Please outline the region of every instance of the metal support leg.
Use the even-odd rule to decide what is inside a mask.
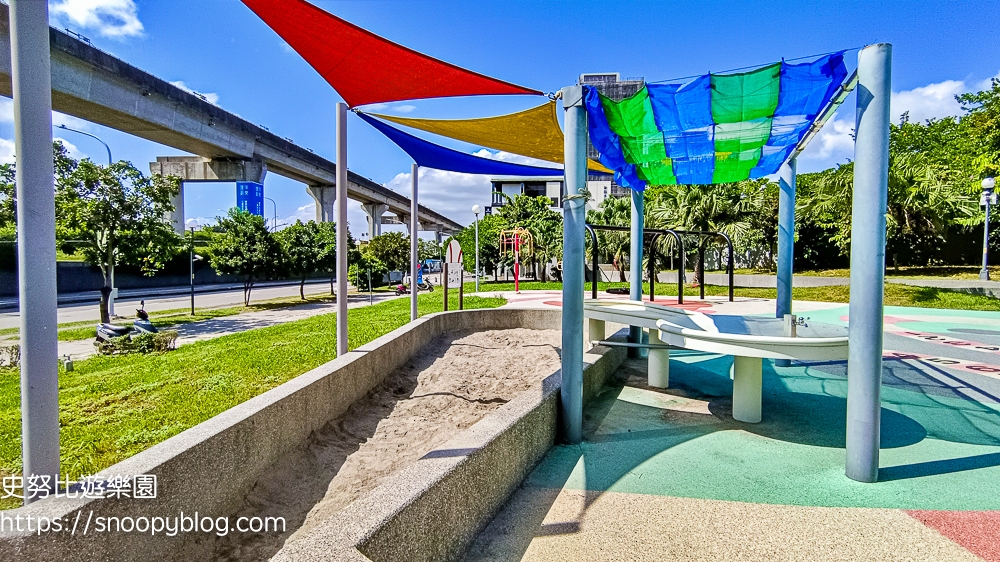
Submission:
[[[336,167],[336,257],[337,261],[336,282],[336,340],[338,357],[348,353],[348,309],[347,305],[348,279],[348,258],[347,185],[348,168],[347,161],[347,105],[339,102],[336,107],[336,150],[337,154]]]
[[[23,471],[25,485],[30,475],[48,475],[49,491],[59,474],[59,451],[58,367],[55,211],[53,176],[53,153],[51,123],[51,68],[47,1],[14,0],[9,3],[15,136],[18,251],[21,355],[20,366]],[[25,504],[39,499],[25,494]]]
[[[882,374],[884,281],[886,221],[891,81],[891,44],[877,44],[866,47],[859,52],[852,225],[847,416],[846,455],[846,474],[849,478],[864,482],[875,482],[878,478],[880,435],[880,394]]]
[[[648,354],[648,385],[655,388],[669,388],[669,349],[655,348],[650,348]],[[649,329],[649,345],[663,345],[659,330]]]
[[[762,379],[762,358],[734,356],[733,369],[733,418],[739,421],[750,423],[757,423],[761,421]]]
[[[564,203],[563,241],[562,350],[562,383],[560,393],[561,420],[564,439],[570,443],[582,442],[583,376],[583,322],[585,250],[584,234],[585,228],[585,199],[570,199],[586,189],[587,169],[586,149],[587,145],[587,115],[583,103],[583,86],[572,86],[562,89],[563,105],[565,109],[565,143],[564,147],[566,199]]]

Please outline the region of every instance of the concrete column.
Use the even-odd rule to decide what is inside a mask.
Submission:
[[[669,388],[669,349],[663,348],[650,348],[648,354],[648,385],[655,388]],[[655,329],[649,329],[649,343],[652,345],[663,345],[660,335],[660,331]]]
[[[185,232],[185,223],[184,200],[185,182],[180,180],[178,193],[171,198],[171,204],[175,209],[167,214],[167,219],[173,227],[176,233],[183,236]]]
[[[846,474],[849,478],[864,482],[875,482],[878,478],[880,435],[880,395],[882,376],[884,281],[886,231],[887,183],[888,175],[892,45],[883,43],[869,46],[859,51],[852,226],[850,299],[846,455]]]
[[[438,229],[434,231],[435,238],[435,242],[439,245],[441,245],[443,241],[444,233],[440,230],[439,226]]]
[[[631,190],[631,218],[630,241],[630,300],[637,301],[642,301],[642,288],[644,224],[644,200],[642,191]],[[638,326],[630,326],[628,341],[634,343],[642,343],[643,329]],[[629,357],[638,358],[641,354],[639,348],[628,348]]]
[[[316,205],[316,222],[334,222],[335,218],[334,210],[337,196],[336,186],[308,186],[307,190],[314,200]]]
[[[747,357],[735,356],[733,367],[733,397],[732,408],[733,418],[739,421],[750,423],[757,423],[761,421],[762,377],[762,359],[758,357]]]
[[[369,240],[381,234],[381,217],[388,209],[388,205],[376,203],[366,203],[361,205],[367,216],[368,224],[368,236]]]
[[[347,258],[348,248],[347,193],[348,189],[347,180],[348,173],[347,150],[347,105],[341,102],[336,105],[336,208],[337,212],[336,227],[336,339],[338,357],[348,353],[348,309],[347,305],[348,277],[348,265]]]
[[[17,156],[16,179],[21,354],[20,367],[23,473],[26,485],[30,475],[49,475],[49,490],[59,474],[59,438],[56,255],[51,104],[51,67],[47,2],[34,0],[12,0],[9,7],[10,23],[15,149]],[[35,501],[25,494],[24,503]]]
[[[583,101],[583,86],[563,87],[562,97],[565,114],[564,160],[566,195],[563,202],[564,212],[564,240],[562,312],[562,350],[561,363],[562,383],[560,393],[560,401],[562,429],[565,440],[570,443],[582,442],[583,376],[583,324],[585,249],[585,213],[586,201],[579,192],[586,190],[587,170],[587,116]]]

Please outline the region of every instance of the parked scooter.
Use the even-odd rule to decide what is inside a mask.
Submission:
[[[140,301],[141,308],[136,310],[136,319],[131,326],[118,325],[109,323],[101,323],[96,326],[96,342],[98,343],[107,341],[111,339],[120,337],[147,334],[158,333],[157,329],[149,319],[148,313],[144,309],[144,300]]]
[[[399,283],[394,289],[396,295],[398,296],[406,294],[410,294],[410,288],[408,284]],[[433,284],[427,281],[417,284],[418,291],[422,291],[433,292],[434,288]]]

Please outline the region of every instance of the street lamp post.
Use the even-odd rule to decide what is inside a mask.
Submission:
[[[268,197],[263,198],[271,202],[273,206],[273,219],[272,224],[273,222],[272,229],[276,230],[277,225],[276,212],[276,204],[274,200]]]
[[[77,133],[93,138],[102,144],[106,148],[108,159],[108,165],[111,166],[113,162],[111,150],[107,143],[95,135],[84,131],[67,127],[65,124],[59,124],[56,128]],[[114,318],[115,315],[115,308],[114,303],[117,296],[117,290],[114,285],[114,269],[112,266],[110,274],[110,278],[112,287],[112,292],[109,296],[108,309],[109,315]]]
[[[994,177],[987,177],[981,181],[982,190],[981,205],[985,207],[984,235],[983,242],[983,255],[982,268],[979,276],[980,280],[989,280],[988,259],[989,226],[991,205],[996,203],[996,195],[994,191],[995,181]]]
[[[108,144],[98,137],[90,133],[83,131],[70,128],[63,124],[61,124],[56,127],[60,129],[74,132],[88,136],[95,139],[102,144],[106,148],[108,157],[108,163],[109,167],[113,162],[112,155],[110,148]]]
[[[472,207],[472,210],[475,216],[475,280],[476,292],[479,292],[480,275],[479,252],[479,233],[478,226],[479,220],[478,216],[481,211],[481,207],[477,204]]]
[[[189,256],[190,270],[190,301],[191,315],[195,315],[195,286],[194,263],[194,255],[193,251],[194,241],[194,227],[190,227],[190,234]]]

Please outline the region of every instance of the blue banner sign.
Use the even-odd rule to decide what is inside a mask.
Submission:
[[[238,209],[260,216],[264,216],[264,207],[263,184],[254,182],[236,182],[237,200],[236,204]]]

